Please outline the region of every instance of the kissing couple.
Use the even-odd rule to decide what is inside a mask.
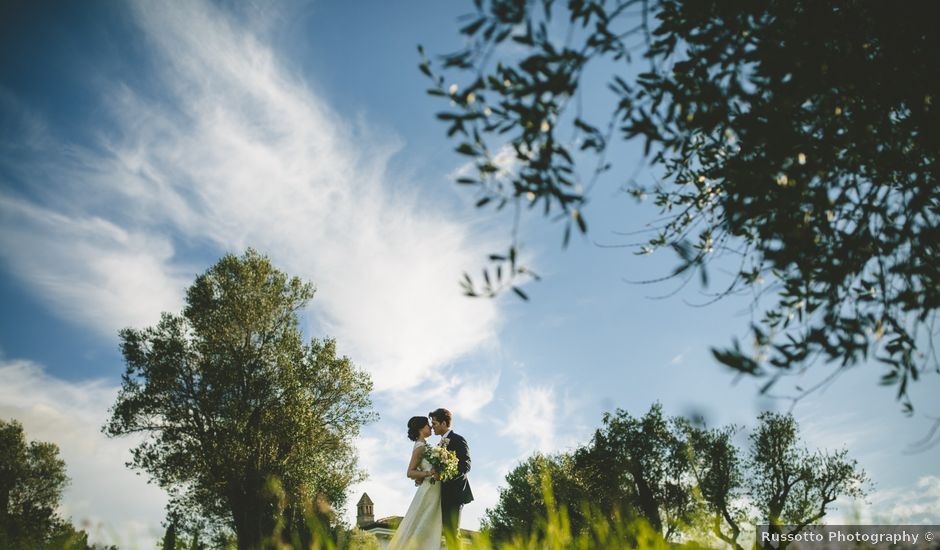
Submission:
[[[415,481],[417,489],[412,501],[388,546],[388,550],[440,550],[442,533],[448,549],[460,548],[459,524],[462,506],[472,501],[473,497],[467,477],[471,464],[467,440],[451,430],[453,415],[448,409],[440,408],[429,413],[428,417],[420,416],[412,417],[407,423],[408,437],[414,444],[406,475]],[[428,459],[430,447],[427,440],[433,431],[435,435],[442,436],[436,445],[456,454],[457,460],[456,473],[451,472],[452,477],[442,478],[442,473],[435,468]]]

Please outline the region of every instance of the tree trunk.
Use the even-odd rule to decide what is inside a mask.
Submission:
[[[725,519],[729,524],[731,533],[727,534],[722,531],[721,526],[722,514],[716,513],[713,519],[712,532],[720,539],[724,541],[735,550],[743,550],[737,539],[740,534],[740,530],[735,522],[731,521],[726,515]]]
[[[634,464],[630,471],[637,489],[640,510],[656,531],[662,534],[662,523],[658,509],[658,505],[650,487],[644,477],[642,467]]]
[[[256,550],[260,548],[264,539],[272,534],[270,529],[265,530],[265,520],[266,516],[263,504],[263,486],[249,475],[249,479],[230,483],[229,500],[239,550]]]

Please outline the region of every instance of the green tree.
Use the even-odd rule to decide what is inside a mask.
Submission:
[[[518,536],[527,537],[544,522],[552,509],[545,497],[550,495],[567,515],[572,534],[592,528],[591,518],[599,516],[608,521],[615,520],[631,521],[640,517],[667,539],[675,536],[697,510],[688,474],[688,453],[677,422],[664,418],[660,404],[656,404],[642,418],[636,418],[621,410],[604,415],[603,427],[596,431],[590,443],[580,447],[573,452],[547,456],[536,454],[507,474],[506,487],[500,489],[497,507],[487,510],[483,524],[494,540],[503,541]]]
[[[883,365],[883,384],[896,384],[905,411],[912,411],[907,384],[929,370],[940,371],[931,333],[940,301],[940,144],[937,75],[940,70],[940,37],[932,28],[934,5],[851,2],[699,2],[691,0],[580,0],[576,1],[474,0],[476,10],[460,30],[469,43],[465,49],[443,57],[443,74],[422,55],[421,70],[434,81],[429,93],[453,105],[439,115],[460,152],[473,161],[477,173],[457,180],[480,194],[477,206],[533,208],[565,220],[564,243],[574,227],[586,232],[584,209],[596,181],[611,181],[639,198],[651,197],[664,216],[634,248],[639,255],[670,247],[681,259],[672,276],[687,282],[698,272],[707,285],[709,263],[733,270],[714,297],[752,291],[769,299],[758,304],[765,314],[753,324],[754,348],[747,351],[737,343],[714,352],[719,361],[744,373],[771,375],[767,386],[817,359],[848,366],[873,357]],[[493,255],[482,286],[467,276],[464,284],[468,295],[491,295],[532,272],[518,262],[515,233],[508,253]],[[623,143],[643,143],[645,158],[653,164],[646,177],[624,163]],[[598,121],[584,113],[586,104],[610,106]]]
[[[258,548],[319,496],[335,507],[344,504],[346,487],[361,477],[352,440],[363,424],[375,419],[370,400],[371,379],[346,357],[337,356],[335,341],[313,339],[303,344],[297,312],[313,297],[313,286],[274,268],[269,259],[250,249],[242,256],[227,255],[198,278],[187,291],[183,315],[164,314],[155,327],[121,330],[121,350],[127,366],[120,392],[104,430],[110,436],[141,434],[147,438],[133,450],[132,467],[145,471],[170,494],[170,517],[187,519],[195,532],[204,527],[234,530],[240,548]]]
[[[547,494],[566,509],[572,532],[576,533],[587,527],[587,516],[581,508],[580,504],[589,502],[584,482],[576,473],[574,456],[568,452],[553,455],[535,454],[524,461],[506,475],[506,486],[499,488],[499,497],[496,507],[487,510],[482,521],[482,527],[496,543],[508,542],[516,536],[527,540],[539,525],[545,522],[551,507],[546,501]]]
[[[177,546],[176,521],[172,521],[166,529],[164,537],[162,541],[162,550],[176,550]]]
[[[698,428],[687,422],[683,422],[683,429],[688,439],[690,455],[689,465],[704,506],[706,517],[706,524],[711,533],[728,545],[738,550],[744,550],[738,539],[748,518],[744,470],[739,451],[731,439],[737,428],[731,427],[712,429]]]
[[[811,452],[804,447],[799,437],[798,427],[792,416],[766,412],[759,415],[759,426],[750,436],[751,445],[749,457],[749,495],[756,508],[759,522],[768,524],[770,533],[796,533],[806,526],[817,523],[822,519],[833,502],[840,496],[862,497],[865,493],[868,480],[864,471],[859,468],[856,461],[848,458],[847,450]],[[788,532],[784,526],[793,526]]]
[[[864,496],[868,488],[868,477],[855,460],[848,458],[848,450],[828,451],[824,450],[810,451],[800,439],[798,426],[792,415],[764,411],[758,417],[758,426],[749,436],[750,446],[745,456],[732,444],[732,437],[738,428],[730,427],[708,430],[687,425],[685,429],[690,445],[692,471],[707,512],[709,529],[720,539],[735,548],[742,548],[738,539],[747,521],[768,525],[771,533],[797,533],[808,525],[819,523],[825,516],[834,501],[841,496],[857,498]]]
[[[118,550],[115,545],[107,546],[97,544],[93,546],[89,544],[87,531],[76,529],[70,522],[64,521],[59,523],[52,535],[50,541],[44,548],[59,550]]]
[[[676,535],[682,526],[688,524],[697,510],[688,473],[689,465],[685,439],[676,420],[664,418],[661,405],[657,403],[642,417],[637,418],[620,409],[604,415],[602,428],[596,431],[590,444],[576,451],[578,467],[585,477],[588,493],[607,515],[615,510],[632,511],[640,515],[668,540]]]
[[[64,489],[69,482],[64,461],[60,458],[58,445],[47,442],[27,442],[23,428],[20,422],[0,420],[0,548],[55,548],[84,550],[87,546],[87,534],[76,530],[58,515],[57,510]]]
[[[739,428],[732,426],[710,429],[698,426],[681,417],[666,418],[657,403],[642,417],[636,418],[621,410],[604,416],[604,423],[589,443],[570,453],[550,456],[534,455],[509,472],[495,507],[486,511],[482,526],[494,541],[526,540],[545,526],[555,508],[550,499],[568,505],[559,507],[575,537],[598,529],[598,522],[612,526],[635,526],[638,518],[665,539],[675,541],[692,536],[701,525],[731,548],[742,549],[740,537],[750,524],[768,523],[772,532],[782,533],[785,525],[795,526],[787,533],[796,532],[810,524],[819,523],[839,496],[860,497],[866,493],[868,481],[864,471],[844,451],[808,451],[800,439],[794,417],[765,411],[758,417],[758,425],[750,436],[746,452],[736,447],[732,438]]]

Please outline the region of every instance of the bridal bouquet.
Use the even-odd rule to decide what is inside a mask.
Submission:
[[[458,474],[458,458],[455,452],[447,450],[445,447],[437,446],[430,446],[425,448],[425,458],[432,466],[435,471],[438,472],[441,481],[445,481],[456,478]],[[435,483],[433,477],[430,483]]]

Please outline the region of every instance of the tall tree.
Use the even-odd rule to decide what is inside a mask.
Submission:
[[[228,254],[198,278],[186,292],[186,306],[181,316],[165,313],[155,327],[121,330],[121,350],[127,366],[120,392],[104,430],[110,436],[141,434],[147,438],[133,450],[132,466],[146,472],[170,494],[171,517],[203,520],[235,531],[239,548],[257,548],[291,517],[322,495],[333,507],[344,504],[345,489],[361,475],[351,440],[363,424],[375,419],[370,400],[371,379],[346,357],[337,356],[335,341],[312,339],[304,345],[297,312],[313,297],[313,286],[276,269],[267,258],[250,249],[240,257]]]
[[[792,415],[764,411],[758,417],[758,426],[749,436],[750,447],[744,457],[730,440],[737,428],[730,427],[708,430],[687,425],[685,430],[690,443],[692,471],[709,516],[709,526],[713,534],[735,548],[741,548],[738,538],[746,521],[768,525],[771,533],[794,534],[811,524],[819,523],[839,496],[858,498],[865,495],[868,487],[867,475],[845,449],[834,451],[822,450],[810,451],[800,439],[798,426]]]
[[[499,488],[499,498],[496,506],[487,510],[482,522],[482,528],[487,531],[494,542],[500,543],[507,542],[516,537],[526,540],[540,524],[545,522],[550,511],[546,498],[548,493],[560,505],[566,507],[572,532],[578,532],[588,526],[580,505],[587,502],[589,498],[584,482],[577,472],[573,455],[568,452],[554,455],[535,454],[524,461],[506,475],[506,486]]]
[[[848,458],[846,450],[812,452],[806,449],[799,437],[798,426],[792,416],[769,412],[759,415],[759,427],[750,435],[751,445],[749,459],[749,494],[758,512],[758,520],[769,525],[770,533],[795,533],[823,518],[834,501],[841,496],[859,497],[864,495],[867,477],[854,460]]]
[[[685,441],[676,422],[664,417],[661,405],[657,403],[644,416],[637,418],[620,409],[604,415],[602,428],[596,431],[590,444],[578,450],[576,456],[579,470],[583,468],[587,481],[589,494],[600,503],[603,511],[609,513],[614,510],[633,510],[646,519],[655,530],[661,532],[666,539],[673,537],[681,526],[689,521],[697,508],[688,474],[688,454]]]
[[[760,303],[765,314],[753,326],[755,349],[745,350],[737,344],[714,352],[719,361],[746,374],[772,374],[769,383],[819,358],[845,366],[873,357],[883,365],[883,383],[896,385],[905,411],[912,410],[907,384],[929,371],[940,371],[931,330],[940,305],[940,110],[937,105],[940,77],[940,35],[933,30],[936,4],[790,1],[755,2],[674,0],[582,0],[576,1],[474,0],[476,11],[459,31],[467,37],[468,47],[443,58],[443,74],[424,58],[419,68],[434,81],[429,93],[453,105],[439,114],[460,153],[472,159],[477,173],[457,180],[479,193],[478,206],[534,208],[566,220],[564,243],[573,227],[587,231],[583,209],[596,180],[610,180],[639,198],[652,196],[664,217],[649,229],[650,239],[633,245],[639,255],[671,247],[681,259],[672,276],[687,281],[697,273],[707,282],[706,265],[716,261],[734,272],[714,297],[751,290],[776,299]],[[515,233],[508,253],[492,255],[482,288],[468,276],[464,282],[468,295],[490,295],[532,272],[518,261]],[[648,176],[623,163],[620,142],[640,142],[652,166]],[[590,121],[584,105],[609,105],[610,118]]]
[[[706,523],[711,533],[736,550],[743,550],[739,537],[748,518],[746,503],[745,474],[739,450],[733,445],[732,438],[735,431],[734,427],[712,429],[698,428],[687,422],[683,422],[683,430],[688,438],[690,457],[689,465],[703,502],[707,517]]]
[[[87,546],[87,534],[76,530],[59,516],[57,510],[64,489],[69,482],[64,461],[60,458],[58,445],[48,442],[27,442],[23,428],[20,422],[0,420],[0,548],[28,548],[47,547],[84,550]]]

